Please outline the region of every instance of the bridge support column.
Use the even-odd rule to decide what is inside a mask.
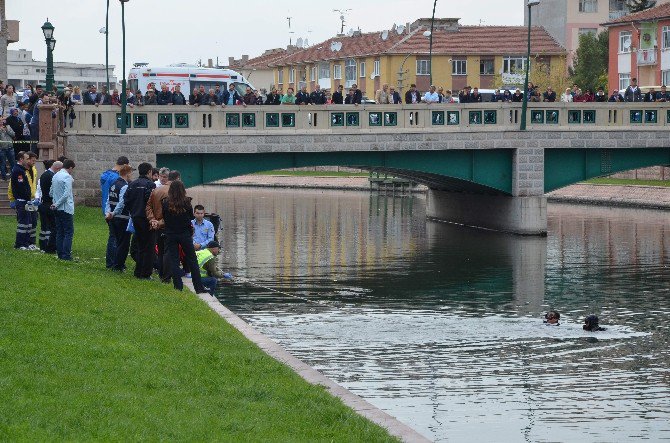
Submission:
[[[469,194],[456,192],[429,190],[427,212],[428,217],[470,226],[509,232],[522,235],[547,235],[547,203],[544,194],[544,148],[519,148],[514,151],[512,178],[513,196],[499,195]]]
[[[523,235],[546,235],[547,229],[547,206],[546,197],[542,196],[520,197],[472,194],[446,191],[428,190],[427,216],[434,219],[481,228],[507,232]]]

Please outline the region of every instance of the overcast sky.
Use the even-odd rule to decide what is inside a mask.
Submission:
[[[148,62],[155,66],[184,62],[195,64],[201,58],[204,64],[210,58],[226,64],[229,56],[239,58],[243,53],[255,57],[267,49],[287,46],[290,36],[306,38],[313,44],[335,35],[340,29],[339,13],[331,12],[335,9],[352,9],[347,14],[345,30],[360,27],[363,32],[379,31],[390,28],[395,23],[411,22],[419,17],[431,17],[433,0],[341,0],[337,1],[315,0],[245,0],[237,2],[214,0],[130,0],[126,5],[126,71],[136,62]],[[12,0],[7,2],[7,18],[20,21],[20,42],[9,45],[9,49],[25,48],[33,51],[33,59],[46,60],[46,50],[41,27],[48,17],[55,28],[54,37],[57,41],[53,60],[84,63],[105,63],[105,37],[98,32],[105,24],[106,0]],[[438,0],[436,17],[458,17],[466,25],[523,25],[523,2],[519,0]],[[116,65],[115,74],[121,79],[121,8],[118,0],[110,0],[110,64]],[[295,33],[289,35],[288,16],[292,17],[291,30]]]

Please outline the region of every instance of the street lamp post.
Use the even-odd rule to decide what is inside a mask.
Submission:
[[[525,70],[524,96],[523,100],[521,117],[520,130],[525,131],[527,126],[526,121],[528,100],[529,96],[528,86],[529,82],[530,61],[531,53],[531,23],[532,19],[531,14],[531,8],[534,6],[539,5],[540,0],[528,0],[527,4],[528,10],[528,26],[527,49],[527,56]]]
[[[121,105],[121,124],[120,126],[121,134],[126,134],[127,103],[126,88],[126,69],[125,65],[126,59],[125,27],[125,3],[130,0],[119,0],[121,4],[122,18],[122,62],[123,78],[122,82]]]
[[[106,19],[105,31],[106,47],[106,76],[107,90],[109,93],[110,89],[109,62],[109,5],[110,1],[107,0]]]
[[[48,18],[41,28],[43,32],[45,38],[45,42],[47,47],[47,57],[46,80],[46,89],[47,93],[51,93],[53,88],[54,81],[53,58],[53,50],[55,49],[55,45],[56,41],[53,39],[54,27],[48,20]]]
[[[434,23],[436,7],[437,0],[434,0],[434,4],[431,22],[431,26],[429,39],[429,81],[431,86],[433,85],[432,78],[432,55],[433,37]]]

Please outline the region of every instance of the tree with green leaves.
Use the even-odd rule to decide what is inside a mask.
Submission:
[[[626,5],[631,13],[641,12],[642,11],[650,8],[656,6],[656,0],[627,0]]]
[[[602,87],[607,90],[607,75],[609,59],[609,41],[608,32],[604,31],[597,35],[590,33],[586,33],[579,36],[579,46],[573,59],[573,66],[570,70],[572,81],[585,91],[586,89],[590,89],[595,92],[598,87]]]

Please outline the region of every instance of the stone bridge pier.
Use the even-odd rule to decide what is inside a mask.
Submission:
[[[427,217],[437,220],[469,226],[508,232],[521,235],[547,235],[547,200],[544,194],[544,148],[517,148],[513,154],[512,173],[512,196],[446,191],[429,189],[427,197]]]

